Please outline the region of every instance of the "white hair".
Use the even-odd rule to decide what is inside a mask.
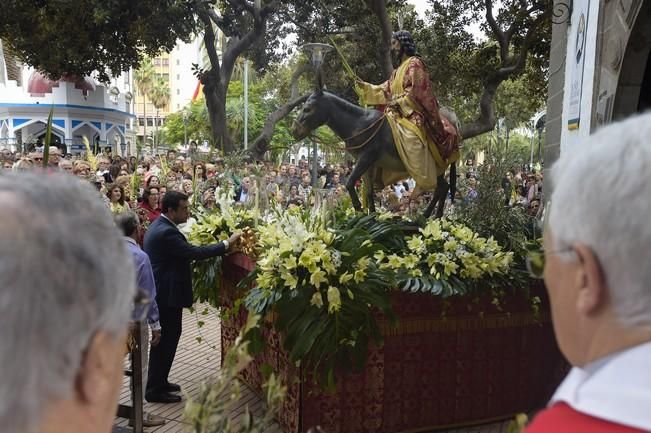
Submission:
[[[649,216],[651,205],[651,114],[645,114],[605,127],[563,153],[552,169],[553,187],[552,203],[549,221],[556,249],[561,249],[581,243],[590,247],[599,260],[608,285],[617,317],[625,326],[651,325],[651,267],[649,263],[649,249],[651,245],[651,227]]]
[[[3,207],[0,217],[0,332],[0,365],[5,373],[0,381],[0,424],[4,433],[34,431],[49,402],[70,397],[73,393],[75,378],[82,363],[83,353],[95,332],[102,330],[116,336],[125,331],[129,323],[135,292],[135,276],[131,259],[121,235],[112,220],[110,213],[91,186],[72,176],[61,174],[53,175],[12,173],[0,177],[0,201]]]

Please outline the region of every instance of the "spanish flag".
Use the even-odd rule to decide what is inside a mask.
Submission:
[[[192,102],[196,101],[198,98],[202,96],[203,85],[200,80],[199,80],[195,89],[194,93],[192,97]]]

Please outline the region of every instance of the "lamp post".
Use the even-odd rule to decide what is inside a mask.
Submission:
[[[188,113],[187,109],[183,109],[182,116],[184,127],[184,147],[187,146],[187,125],[189,117],[189,113]]]
[[[546,111],[543,111],[536,114],[533,119],[533,132],[531,141],[530,156],[530,161],[529,168],[531,171],[533,167],[534,151],[534,146],[536,131],[538,131],[538,135],[539,147],[540,145],[541,137],[542,133],[542,129],[544,129],[545,123]]]
[[[317,75],[320,73],[320,68],[323,62],[325,54],[335,48],[330,45],[321,43],[310,43],[302,46],[300,49],[310,55],[312,64]],[[313,141],[313,147],[312,152],[313,156],[312,167],[312,185],[314,189],[316,186],[318,171],[318,150],[316,141]]]

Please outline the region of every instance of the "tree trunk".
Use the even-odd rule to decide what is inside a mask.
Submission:
[[[158,136],[158,122],[159,114],[159,110],[157,107],[156,112],[156,116],[154,120],[154,128],[155,130],[153,140],[153,145],[156,153],[157,151],[158,153],[158,142],[157,144]]]
[[[366,0],[366,4],[373,12],[376,16],[382,32],[382,43],[380,47],[381,65],[385,79],[389,79],[393,71],[393,67],[390,50],[392,36],[393,32],[386,6],[386,0]]]
[[[212,132],[216,147],[220,148],[224,154],[229,154],[235,150],[234,145],[228,132],[225,105],[226,105],[226,90],[221,88],[221,86],[212,83],[210,71],[204,75],[204,93],[206,100],[206,104]]]
[[[146,108],[147,100],[146,95],[143,95],[143,114],[144,120],[143,145],[146,146],[147,144],[147,123]]]
[[[251,151],[254,157],[259,160],[262,159],[269,147],[275,129],[275,125],[289,114],[297,106],[305,102],[310,95],[304,95],[295,99],[280,107],[274,112],[269,114],[267,118],[261,134],[256,139],[251,147]]]

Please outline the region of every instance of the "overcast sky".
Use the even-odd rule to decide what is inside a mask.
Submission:
[[[425,13],[429,7],[429,0],[407,0],[409,4],[412,4],[417,12],[421,18],[425,19]],[[474,23],[467,27],[468,31],[473,34],[476,40],[480,40],[484,38],[483,32],[481,31],[478,23]],[[495,3],[494,11],[496,11],[498,6],[501,2],[497,1]]]
[[[415,6],[416,11],[420,16],[424,18],[425,14],[426,9],[427,11],[428,5],[428,1],[426,0],[408,0],[408,4],[409,3]]]

